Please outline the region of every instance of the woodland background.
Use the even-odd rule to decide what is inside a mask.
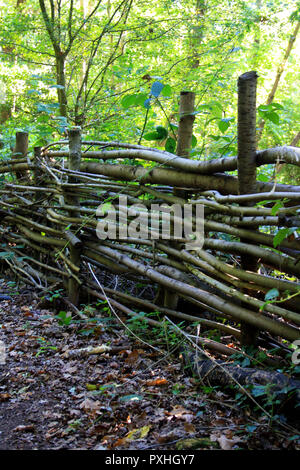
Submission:
[[[170,152],[174,147],[173,137],[176,132],[179,92],[186,89],[196,93],[196,120],[194,125],[193,154],[202,160],[237,154],[236,141],[237,77],[246,71],[256,70],[259,75],[257,97],[259,125],[258,148],[267,148],[287,144],[297,145],[299,138],[299,70],[296,65],[299,61],[299,4],[292,0],[279,1],[193,0],[152,2],[127,0],[119,1],[45,1],[9,1],[1,2],[0,60],[0,74],[1,100],[0,113],[2,156],[7,156],[7,150],[13,147],[16,130],[29,131],[32,146],[44,145],[63,134],[69,125],[82,125],[84,137],[144,144],[164,148],[167,140],[154,133],[157,125],[167,128],[169,140],[166,147]],[[156,81],[165,85],[158,99],[149,99],[150,88]],[[274,176],[272,165],[259,169],[258,180],[267,181]],[[285,169],[279,174],[281,182],[295,183],[296,174]]]

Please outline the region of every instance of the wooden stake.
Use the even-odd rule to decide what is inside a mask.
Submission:
[[[238,80],[238,157],[237,162],[238,172],[239,194],[250,194],[256,192],[256,100],[257,72],[251,71],[240,76]],[[253,326],[241,321],[241,339],[242,345],[247,346],[255,345],[259,331]],[[241,266],[243,270],[257,272],[257,259],[246,255],[241,255]],[[239,241],[243,242],[246,241],[242,239]]]
[[[69,138],[69,169],[75,171],[80,171],[81,155],[81,128],[77,126],[76,127],[70,128],[68,132]],[[71,276],[69,280],[68,285],[68,294],[70,302],[77,307],[79,300],[79,295],[80,287],[75,277]],[[70,262],[80,268],[81,250],[81,243],[69,243],[70,258]],[[72,196],[68,195],[65,195],[65,200],[67,204],[80,207],[80,198],[72,194]],[[79,217],[79,212],[73,210],[69,212],[71,217]],[[69,183],[77,183],[77,178],[71,175],[68,180]]]

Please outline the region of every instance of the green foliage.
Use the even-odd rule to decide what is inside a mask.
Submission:
[[[72,322],[72,315],[69,313],[71,312],[60,311],[59,314],[54,317],[58,319],[58,321],[59,325],[63,326],[67,326],[71,324]]]
[[[285,228],[279,229],[274,237],[273,242],[273,246],[276,248],[281,242],[294,233],[298,231],[298,228],[296,227],[292,227],[288,228]]]
[[[48,341],[44,338],[42,337],[37,338],[38,345],[40,345],[37,354],[36,352],[36,357],[38,357],[42,354],[45,354],[50,351],[56,351],[57,349],[57,347],[52,345],[50,341]]]
[[[176,150],[176,125],[178,121],[178,97],[181,90],[193,90],[196,94],[196,118],[192,145],[195,158],[214,158],[236,154],[236,81],[238,76],[248,70],[258,70],[258,118],[265,121],[264,133],[259,144],[261,148],[290,143],[297,132],[295,124],[300,119],[299,94],[300,85],[295,79],[300,50],[295,45],[287,63],[273,102],[265,105],[278,67],[282,61],[290,35],[295,27],[299,12],[293,0],[260,1],[259,6],[254,2],[210,0],[200,12],[195,1],[187,0],[147,4],[116,0],[97,2],[85,18],[79,2],[66,3],[55,16],[52,36],[47,31],[40,5],[44,3],[48,14],[51,19],[50,3],[46,0],[19,3],[9,0],[2,7],[0,22],[0,45],[1,49],[0,76],[0,159],[8,158],[14,143],[15,130],[27,130],[30,134],[30,146],[41,146],[65,134],[66,127],[75,123],[84,126],[85,137],[94,139],[137,142],[142,138],[156,146],[163,142],[168,153]],[[270,167],[265,166],[258,171],[259,181],[269,181],[273,175]],[[293,182],[298,176],[285,168],[280,177],[283,182]],[[62,79],[57,72],[58,60],[64,58]],[[62,112],[62,96],[66,97],[66,112]],[[160,126],[167,131],[157,130]]]

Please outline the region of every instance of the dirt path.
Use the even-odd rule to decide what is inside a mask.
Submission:
[[[52,311],[38,309],[35,302],[28,297],[19,295],[12,300],[0,301],[0,340],[5,346],[5,363],[0,365],[0,449],[174,449],[183,446],[186,439],[199,439],[197,448],[268,449],[297,449],[297,439],[291,439],[292,434],[268,425],[268,420],[263,416],[257,417],[246,408],[238,410],[234,399],[220,390],[203,391],[196,380],[185,375],[177,358],[164,357],[142,344],[128,339],[123,329],[105,316],[96,324],[91,321],[60,326]],[[118,352],[76,357],[66,357],[71,351],[88,346],[98,346],[109,343]]]

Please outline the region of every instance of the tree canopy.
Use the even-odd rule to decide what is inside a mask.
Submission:
[[[43,145],[64,132],[69,125],[81,125],[87,137],[147,144],[171,151],[175,149],[179,92],[188,89],[196,94],[193,154],[201,159],[236,155],[236,92],[238,75],[253,69],[258,73],[258,147],[263,148],[287,144],[297,145],[299,137],[299,86],[297,64],[299,60],[299,5],[292,0],[255,1],[227,0],[166,0],[151,4],[142,0],[70,0],[9,0],[1,3],[0,62],[1,105],[0,112],[3,155],[12,143],[16,129],[29,131],[34,145]],[[258,178],[266,179],[270,177],[266,169]]]

